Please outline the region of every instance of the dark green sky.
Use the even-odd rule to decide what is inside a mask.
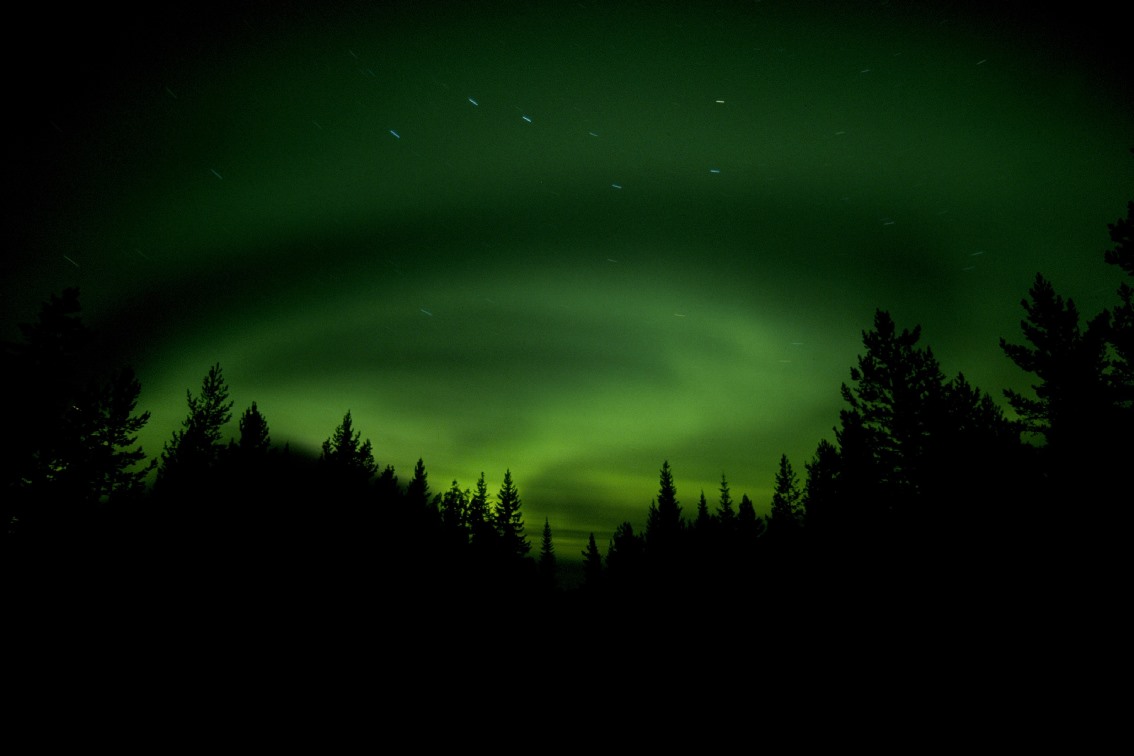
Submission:
[[[682,505],[691,515],[702,488],[714,505],[721,474],[766,512],[778,458],[785,452],[801,475],[820,438],[833,439],[841,395],[875,308],[889,309],[902,328],[917,325],[946,368],[994,394],[1025,379],[998,349],[998,337],[1019,340],[1020,302],[1038,271],[1090,313],[1113,302],[1120,275],[1101,261],[1108,230],[1134,196],[1134,116],[1109,33],[1113,18],[1029,18],[1025,3],[812,3],[703,3],[285,4],[114,17],[50,17],[23,30],[33,52],[8,61],[19,77],[9,126],[12,250],[2,269],[4,323],[31,319],[39,302],[66,286],[80,285],[88,324],[122,339],[120,358],[137,367],[152,418],[142,443],[154,457],[185,415],[185,393],[220,361],[239,412],[256,400],[277,442],[316,449],[349,410],[381,465],[392,464],[404,481],[423,457],[435,493],[455,480],[470,489],[482,470],[493,493],[511,468],[534,543],[549,516],[560,555],[573,560],[592,530],[602,546],[622,519],[642,524],[664,459],[671,461]]]

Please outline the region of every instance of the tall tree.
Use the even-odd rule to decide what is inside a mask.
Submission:
[[[1109,363],[1109,375],[1117,403],[1127,418],[1124,422],[1127,427],[1131,424],[1130,413],[1134,412],[1134,289],[1127,282],[1121,282],[1117,292],[1120,303],[1113,308],[1108,341],[1110,346]],[[1104,253],[1104,262],[1116,266],[1130,277],[1134,277],[1134,202],[1127,202],[1127,216],[1108,226],[1110,237],[1115,246]]]
[[[35,322],[18,324],[20,340],[4,343],[2,372],[11,400],[6,403],[0,457],[0,505],[3,509],[3,525],[8,535],[27,534],[34,521],[52,517],[53,500],[60,498],[55,491],[59,469],[78,446],[69,417],[73,405],[87,378],[86,372],[90,363],[93,334],[82,322],[78,288],[70,288],[42,303]]]
[[[875,528],[889,526],[915,511],[915,502],[922,490],[922,469],[925,463],[932,414],[935,404],[940,401],[944,377],[931,348],[918,346],[921,326],[899,331],[888,312],[876,309],[873,330],[862,333],[866,351],[850,371],[854,385],[842,384],[841,393],[849,408],[840,411],[842,428],[836,432],[840,445],[857,464],[867,466],[858,480],[869,483],[867,489],[854,492],[857,506],[872,509]]]
[[[286,491],[286,484],[282,479],[286,470],[269,465],[275,461],[267,421],[254,400],[239,418],[237,439],[230,441],[225,460],[227,478],[224,484],[230,499],[248,519],[245,524],[248,528],[256,526],[258,518],[267,514],[267,500],[274,500]],[[283,513],[273,512],[273,517],[278,517]]]
[[[601,587],[603,576],[603,567],[602,556],[597,547],[595,536],[593,530],[589,535],[587,548],[581,552],[583,557],[583,582],[582,587],[587,590],[595,590]]]
[[[476,552],[483,555],[490,553],[496,549],[497,535],[488,498],[488,491],[483,470],[479,476],[472,495],[469,501],[466,514],[469,533],[470,544]]]
[[[323,442],[320,461],[333,480],[356,487],[368,483],[375,474],[377,469],[370,439],[362,440],[360,432],[354,430],[351,412],[348,410],[332,435]]]
[[[380,508],[387,512],[399,508],[402,496],[402,492],[394,466],[387,464],[378,475],[375,484],[375,492],[376,500]]]
[[[430,491],[423,459],[419,458],[416,463],[413,477],[406,486],[405,497],[408,504],[412,507],[423,510],[430,504]]]
[[[700,533],[706,533],[711,529],[712,523],[712,515],[709,510],[706,497],[703,488],[700,493],[697,509],[697,513],[693,523],[694,529]]]
[[[1119,219],[1112,224],[1108,224],[1108,231],[1111,239],[1115,246],[1111,249],[1104,252],[1104,261],[1108,264],[1117,266],[1129,276],[1134,277],[1134,201],[1127,201],[1127,217]]]
[[[545,523],[543,527],[538,565],[541,584],[545,590],[555,590],[557,586],[557,565],[551,528],[549,519],[545,517]]]
[[[623,521],[615,530],[611,538],[606,555],[606,574],[611,584],[618,587],[621,591],[633,591],[638,588],[644,572],[645,538],[634,531],[632,524],[628,521]]]
[[[144,492],[144,481],[156,463],[147,459],[137,437],[151,416],[136,409],[141,387],[132,368],[106,365],[97,333],[84,326],[78,288],[70,288],[42,303],[35,322],[18,324],[19,340],[2,343],[0,371],[10,398],[5,408],[0,467],[0,551],[18,548],[37,577],[57,576],[70,581],[91,577],[111,560],[130,561],[132,521]],[[13,585],[21,580],[13,573],[8,580]]]
[[[1116,398],[1106,377],[1106,339],[1110,324],[1108,314],[1104,312],[1082,327],[1078,309],[1072,299],[1064,299],[1041,273],[1037,275],[1028,297],[1021,302],[1027,316],[1019,325],[1028,344],[1014,344],[1001,337],[1000,347],[1018,367],[1036,377],[1032,397],[1008,388],[1004,393],[1010,404],[1023,420],[1026,430],[1040,435],[1058,458],[1078,457],[1077,451],[1087,447],[1094,448],[1100,430],[1109,427]]]
[[[796,543],[802,527],[804,516],[802,501],[802,493],[799,487],[799,481],[786,454],[782,454],[774,481],[774,486],[767,532],[769,537],[779,544]]]
[[[736,523],[736,515],[733,509],[732,500],[729,487],[725,475],[722,471],[719,500],[719,504],[717,510],[717,519],[721,527],[721,530],[726,534],[734,532]]]
[[[196,493],[211,482],[223,447],[222,438],[223,427],[230,421],[233,403],[229,398],[229,392],[220,364],[216,363],[211,367],[202,381],[200,394],[195,397],[190,390],[186,391],[188,413],[180,430],[175,431],[162,452],[156,486],[174,495]]]
[[[840,457],[838,449],[826,438],[818,442],[816,450],[811,460],[805,464],[806,474],[803,495],[804,524],[810,540],[836,538],[838,533],[849,533],[852,527],[842,519],[853,517],[853,508],[841,501],[838,495],[838,484]]]
[[[462,489],[454,478],[450,487],[442,496],[439,508],[439,525],[443,558],[459,568],[464,563],[469,542],[469,533],[467,525],[467,516],[470,494],[467,489]]]
[[[440,517],[439,510],[441,496],[431,496],[431,492],[428,484],[427,475],[423,459],[419,458],[415,466],[414,475],[405,488],[404,503],[406,509],[407,525],[415,530],[422,529],[423,533],[435,532],[440,527]]]
[[[648,511],[645,535],[645,541],[648,552],[660,558],[668,558],[675,556],[680,546],[680,539],[684,530],[684,523],[671,469],[668,460],[664,460],[659,475],[659,490],[657,498],[652,502]]]
[[[845,530],[840,537],[856,542],[859,555],[870,555],[879,567],[900,549],[908,569],[916,559],[923,567],[942,560],[944,551],[958,549],[957,537],[940,524],[948,508],[967,504],[978,518],[986,515],[991,496],[987,488],[986,469],[963,460],[964,450],[985,449],[1010,476],[1009,466],[1019,462],[1009,452],[1015,431],[988,396],[969,384],[961,374],[947,382],[931,349],[919,345],[920,327],[898,331],[889,313],[877,310],[873,330],[862,334],[866,351],[851,370],[854,387],[844,384],[841,390],[849,408],[842,411],[836,437],[840,447],[838,462],[826,465],[828,471],[837,470],[838,524]],[[829,516],[826,524],[836,524]]]
[[[1134,435],[1129,431],[1134,425],[1134,287],[1124,280],[1117,290],[1118,304],[1113,307],[1108,335],[1108,380],[1110,384],[1116,410],[1113,425],[1114,435],[1106,440],[1108,446],[1100,456],[1100,465],[1106,471],[1099,483],[1099,488],[1108,487],[1112,490],[1130,490],[1129,460],[1134,459]],[[1105,534],[1097,550],[1113,563],[1102,567],[1112,575],[1123,576],[1131,574],[1130,550],[1125,540],[1128,530],[1124,523],[1124,514],[1116,512],[1120,505],[1109,507],[1099,527]],[[1127,216],[1107,226],[1114,247],[1104,253],[1104,262],[1116,266],[1134,279],[1134,201],[1127,201]],[[1118,590],[1125,590],[1124,578],[1118,577],[1110,584]]]
[[[742,498],[738,506],[737,515],[737,532],[740,549],[752,549],[758,540],[765,534],[766,528],[765,519],[757,515],[753,503],[747,494],[742,494]]]
[[[715,563],[719,554],[717,521],[710,512],[705,492],[702,488],[699,494],[696,516],[689,529],[689,544],[695,568],[706,574],[706,578],[715,571]]]
[[[964,505],[971,509],[973,519],[986,519],[997,498],[989,488],[988,466],[1001,466],[1001,474],[1012,475],[1019,461],[1011,448],[1019,436],[988,395],[969,385],[962,374],[947,382],[931,349],[919,345],[920,327],[899,331],[887,311],[876,310],[873,330],[862,333],[865,352],[851,370],[853,385],[843,384],[841,391],[848,407],[840,412],[840,427],[835,429],[839,447],[838,460],[824,460],[827,492],[836,491],[837,510],[821,501],[814,524],[837,528],[843,546],[891,573],[926,574],[914,566],[938,570],[946,555],[968,548],[958,542],[971,536],[940,525],[949,509]],[[984,449],[992,461],[970,462],[966,453]],[[902,570],[893,570],[894,559],[901,559]]]
[[[239,421],[239,435],[235,445],[243,459],[253,459],[265,457],[271,448],[271,440],[267,420],[259,411],[257,404],[254,400],[243,413]]]
[[[70,416],[78,439],[77,458],[70,463],[78,472],[77,487],[93,502],[114,502],[124,500],[137,500],[144,492],[146,475],[156,466],[156,460],[145,463],[146,456],[138,441],[138,435],[150,419],[149,411],[135,413],[141,386],[132,368],[123,368],[115,373],[107,383],[90,385],[71,408]]]
[[[1010,527],[1014,525],[1010,520],[1023,512],[1012,512],[1006,503],[1021,498],[1017,480],[1033,473],[1024,467],[1027,460],[1021,440],[1021,424],[1009,419],[990,395],[969,383],[961,372],[944,386],[938,410],[941,415],[933,420],[926,472],[925,500],[939,512],[965,502],[976,517],[983,522],[983,529]]]
[[[467,511],[470,497],[468,491],[460,488],[458,482],[454,479],[450,487],[442,497],[440,507],[440,519],[442,527],[448,532],[459,532],[467,539],[466,529],[467,525]]]
[[[517,488],[514,483],[509,469],[505,473],[501,488],[496,496],[497,500],[494,511],[494,524],[505,554],[519,558],[526,557],[530,551],[531,546],[526,537],[522,511],[522,502]]]

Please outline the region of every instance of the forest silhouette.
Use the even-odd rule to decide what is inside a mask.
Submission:
[[[269,421],[254,402],[239,412],[235,438],[222,433],[235,411],[220,364],[210,366],[197,391],[186,391],[187,414],[158,457],[149,460],[136,441],[150,414],[137,406],[141,387],[131,367],[100,364],[98,340],[82,323],[78,289],[51,295],[17,341],[4,344],[4,373],[9,385],[3,452],[4,582],[11,606],[138,617],[224,618],[231,623],[304,614],[383,612],[394,618],[556,617],[582,624],[585,617],[744,617],[759,611],[786,613],[949,610],[1002,615],[1043,604],[1053,612],[1099,612],[1129,568],[1121,513],[1128,507],[1134,405],[1134,289],[1121,281],[1114,306],[1086,318],[1039,273],[1022,304],[1021,334],[999,341],[1005,356],[1033,378],[1031,393],[1003,392],[1009,411],[962,374],[947,377],[917,327],[901,328],[885,310],[877,310],[846,384],[833,442],[823,439],[802,466],[781,455],[769,515],[761,516],[747,494],[735,501],[725,474],[712,498],[680,502],[668,460],[661,460],[657,491],[640,523],[613,523],[610,538],[592,532],[584,552],[566,555],[555,551],[553,516],[532,531],[510,469],[498,491],[489,491],[483,473],[472,487],[432,488],[422,459],[403,481],[391,465],[381,468],[348,409],[314,456],[272,443]],[[1107,227],[1114,245],[1101,260],[1134,277],[1133,201],[1126,217]]]

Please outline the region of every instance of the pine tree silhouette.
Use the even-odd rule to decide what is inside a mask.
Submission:
[[[526,557],[530,551],[531,546],[526,537],[522,511],[522,503],[518,490],[513,482],[510,470],[506,470],[501,487],[496,497],[497,501],[494,511],[494,523],[504,554],[518,558]]]
[[[554,591],[558,588],[557,565],[550,523],[548,518],[545,518],[541,540],[540,554],[538,563],[541,586],[546,591]]]
[[[602,556],[597,547],[595,536],[593,530],[589,535],[587,547],[581,553],[583,557],[583,579],[582,588],[589,591],[596,591],[602,588],[604,574]]]
[[[155,485],[165,494],[177,498],[190,498],[211,485],[211,478],[215,472],[222,450],[222,428],[230,421],[233,402],[229,400],[229,393],[220,364],[216,363],[209,370],[202,382],[200,394],[194,398],[192,391],[186,390],[188,413],[180,430],[174,432],[163,451]]]

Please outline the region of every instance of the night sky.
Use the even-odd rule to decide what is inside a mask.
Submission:
[[[1021,302],[1038,271],[1089,314],[1114,303],[1121,272],[1102,262],[1108,229],[1134,197],[1134,102],[1110,40],[1117,20],[1099,16],[1032,18],[1023,3],[850,2],[815,4],[769,1],[751,3],[267,3],[107,17],[40,12],[9,51],[9,241],[0,306],[7,338],[53,293],[78,285],[87,324],[114,340],[108,356],[137,368],[150,421],[141,442],[157,458],[212,363],[221,363],[238,415],[255,400],[277,444],[316,451],[349,411],[380,466],[393,465],[404,484],[422,457],[432,492],[473,487],[482,471],[493,494],[511,469],[533,545],[549,517],[560,559],[577,559],[591,531],[602,549],[620,521],[643,525],[664,459],[672,465],[680,504],[692,516],[701,490],[715,507],[721,475],[766,513],[781,453],[801,476],[820,439],[833,440],[841,393],[876,308],[889,310],[900,328],[918,326],[950,377],[959,371],[993,396],[1029,381],[1000,351],[998,338],[1020,341]]]

